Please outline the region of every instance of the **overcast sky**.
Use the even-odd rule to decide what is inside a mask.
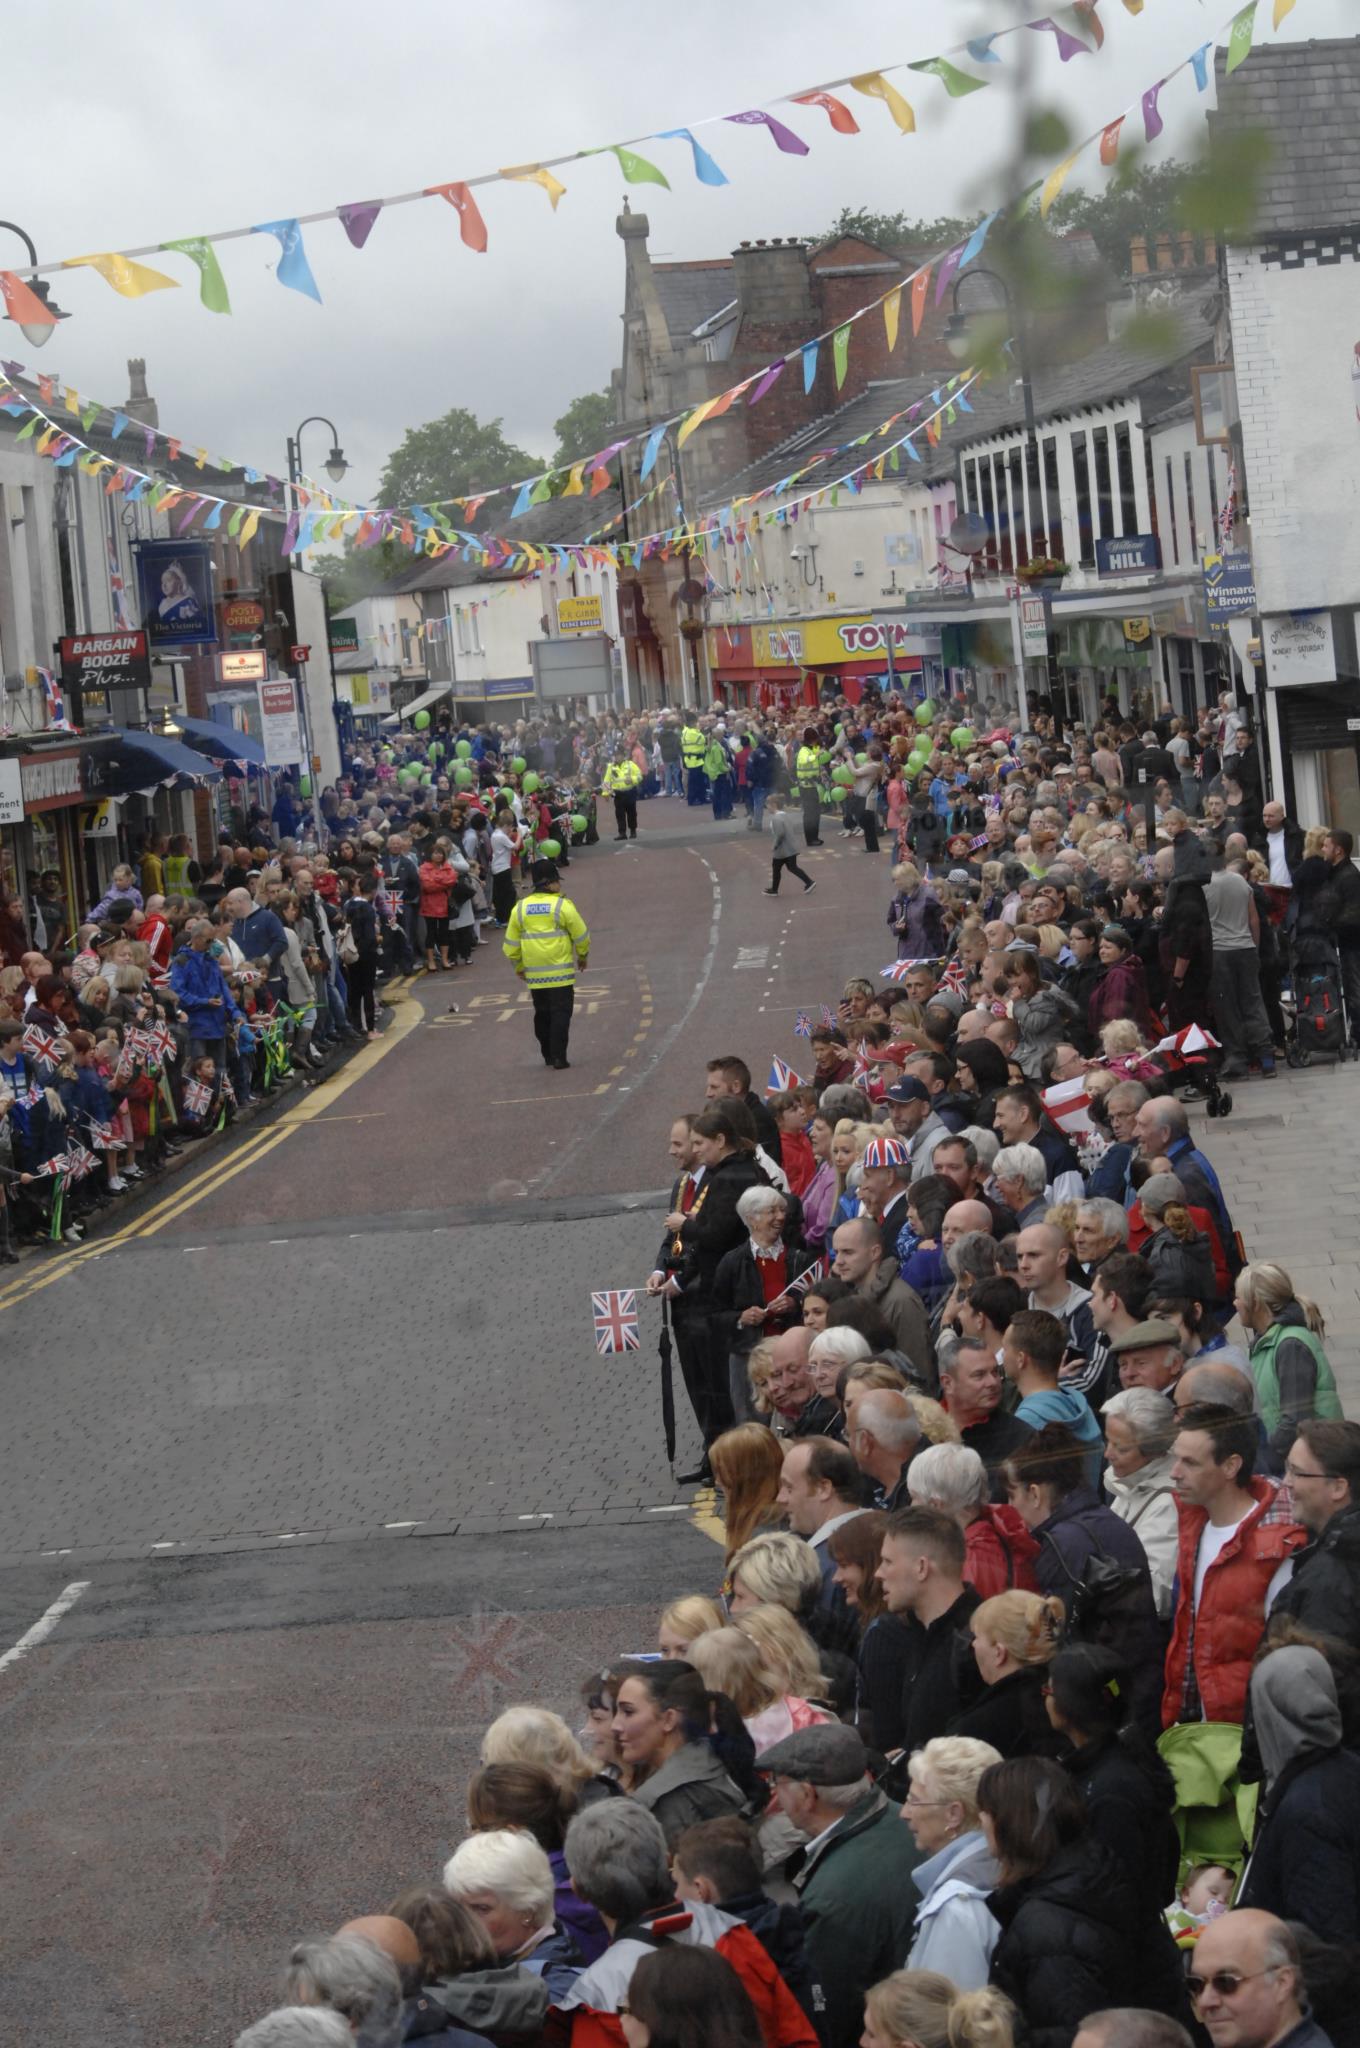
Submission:
[[[180,0],[66,0],[58,36],[11,36],[6,51],[6,212],[30,231],[44,260],[158,242],[413,189],[762,104],[822,80],[930,56],[944,44],[1040,13],[1042,0],[866,0],[633,9],[533,0],[497,10],[435,0],[379,8],[350,0],[237,0],[229,7],[189,8]],[[623,263],[613,224],[626,186],[612,157],[565,168],[557,214],[534,186],[497,185],[478,193],[490,239],[484,256],[461,246],[455,212],[436,199],[384,213],[360,253],[335,221],[305,231],[322,306],[276,283],[272,238],[248,238],[219,250],[234,309],[227,318],[201,308],[194,269],[178,256],[161,260],[184,288],[124,301],[90,271],[56,277],[53,293],[73,316],[41,352],[10,330],[7,351],[106,401],[126,394],[126,358],[143,354],[165,429],[223,456],[282,472],[285,437],[306,413],[330,414],[353,464],[346,491],[364,498],[405,431],[457,405],[503,422],[509,439],[547,456],[554,420],[577,393],[604,386],[619,356]],[[722,126],[698,131],[731,183],[715,190],[696,183],[683,142],[640,145],[668,174],[673,188],[634,187],[631,203],[649,214],[654,257],[721,257],[743,238],[817,232],[846,205],[932,214],[987,206],[1015,111],[996,89],[955,102],[933,77],[893,74],[917,112],[918,134],[899,135],[884,107],[848,91],[862,134],[839,137],[818,108],[777,109],[813,147],[805,159],[780,154],[762,129]],[[1104,0],[1105,49],[1061,66],[1050,36],[1032,36],[1032,90],[1084,134],[1113,115],[1229,18],[1232,0],[1148,0],[1140,18]],[[1203,103],[1188,72],[1167,89],[1155,158],[1190,154],[1201,136]],[[1298,0],[1282,39],[1350,33],[1355,0]],[[313,428],[304,446],[308,468],[319,472],[327,437]],[[1271,38],[1269,0],[1260,0],[1263,39]]]

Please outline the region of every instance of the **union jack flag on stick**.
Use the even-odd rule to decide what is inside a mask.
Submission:
[[[794,1035],[807,1039],[811,1037],[812,1029],[812,1024],[810,1015],[807,1011],[799,1010],[796,1015],[794,1026]]]
[[[802,1085],[803,1078],[776,1056],[772,1056],[770,1071],[767,1081],[767,1093],[781,1092],[796,1086]]]
[[[894,961],[879,971],[879,978],[901,983],[913,969],[920,967],[934,968],[936,962],[930,958],[919,958]]]
[[[785,1292],[791,1296],[802,1296],[816,1282],[828,1276],[829,1268],[826,1258],[822,1257],[787,1285]]]
[[[641,1348],[635,1289],[592,1292],[591,1298],[597,1351],[602,1356]]]
[[[59,1064],[66,1041],[51,1034],[37,1024],[30,1024],[24,1031],[21,1043],[23,1053],[32,1060],[55,1066]]]

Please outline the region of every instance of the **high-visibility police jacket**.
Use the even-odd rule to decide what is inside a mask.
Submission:
[[[585,967],[590,941],[588,927],[573,903],[559,894],[536,890],[518,900],[510,916],[502,950],[530,990],[570,987],[575,982],[577,967]]]
[[[610,795],[634,789],[640,785],[643,774],[631,757],[625,756],[609,763],[603,777],[603,792]]]
[[[730,774],[732,765],[730,757],[722,742],[715,738],[708,747],[703,758],[704,772],[711,781],[715,781],[721,777]]]
[[[828,759],[825,750],[803,744],[798,750],[796,758],[796,775],[799,785],[808,788],[817,788],[821,780],[821,772]]]
[[[698,727],[687,725],[681,731],[681,755],[683,764],[687,769],[701,767],[706,745],[703,733]]]

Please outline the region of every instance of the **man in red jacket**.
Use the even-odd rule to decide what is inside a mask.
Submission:
[[[1226,1408],[1200,1406],[1184,1411],[1174,1446],[1172,1476],[1179,1512],[1177,1599],[1166,1666],[1162,1716],[1164,1726],[1186,1721],[1242,1723],[1252,1662],[1272,1599],[1287,1578],[1290,1559],[1306,1540],[1306,1533],[1277,1502],[1278,1489],[1272,1481],[1253,1476],[1259,1441],[1252,1420]]]

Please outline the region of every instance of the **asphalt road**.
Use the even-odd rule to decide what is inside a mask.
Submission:
[[[717,1582],[721,1557],[674,1482],[661,1441],[655,1313],[644,1305],[642,1351],[599,1358],[591,1334],[589,1290],[642,1282],[660,1233],[670,1117],[701,1102],[706,1058],[736,1050],[762,1081],[772,1052],[798,1065],[793,1016],[884,959],[888,862],[833,840],[813,861],[819,890],[766,899],[768,842],[659,801],[643,807],[639,843],[591,849],[565,877],[595,936],[565,1074],[542,1069],[518,985],[491,944],[469,970],[417,982],[381,1046],[241,1140],[118,1214],[116,1230],[20,1270],[0,1287],[0,1335],[9,1421],[0,1524],[0,1803],[11,1881],[0,1933],[0,2042],[31,2038],[35,2019],[111,2047],[222,2042],[269,2006],[275,1974],[292,1941],[382,1904],[402,1884],[435,1874],[461,1832],[461,1794],[486,1720],[516,1697],[578,1713],[580,1679],[607,1656],[649,1645],[664,1600]],[[682,1415],[680,1469],[697,1446]]]

